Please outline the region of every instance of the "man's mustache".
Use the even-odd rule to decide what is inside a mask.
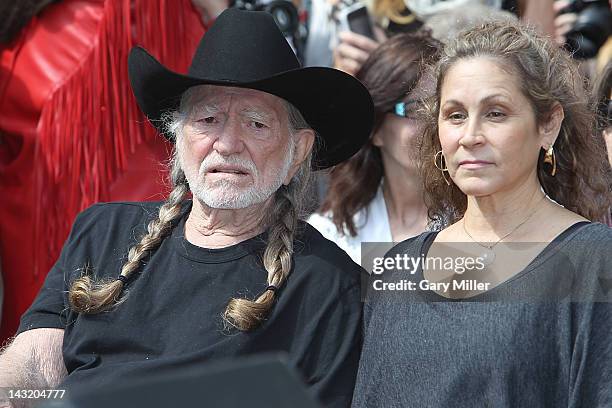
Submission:
[[[250,174],[254,176],[258,176],[258,171],[254,163],[250,160],[241,158],[237,156],[222,156],[214,154],[215,155],[209,155],[205,157],[200,166],[199,170],[199,174],[202,175],[217,167],[229,166],[238,168],[242,170],[246,170]]]

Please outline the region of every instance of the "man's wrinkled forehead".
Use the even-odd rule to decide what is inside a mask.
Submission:
[[[241,109],[256,112],[266,116],[271,116],[278,119],[280,114],[283,110],[283,99],[271,94],[256,90],[243,88],[211,85],[202,85],[193,87],[188,90],[188,106],[196,110],[204,109],[206,110],[223,111],[227,109],[231,101],[237,101],[240,105]]]

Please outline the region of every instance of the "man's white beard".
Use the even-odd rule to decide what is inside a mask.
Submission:
[[[258,169],[252,161],[233,156],[223,157],[214,153],[206,157],[201,164],[197,175],[185,172],[193,196],[211,208],[222,209],[241,209],[262,203],[278,190],[287,176],[293,160],[293,147],[290,143],[282,168],[274,172],[274,177],[268,185],[257,185],[260,178]],[[205,174],[212,166],[223,165],[221,164],[238,166],[248,170],[255,182],[248,187],[240,187],[232,181],[227,179],[206,183],[204,179]]]

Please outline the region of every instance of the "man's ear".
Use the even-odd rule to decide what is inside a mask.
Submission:
[[[538,127],[538,131],[540,136],[542,148],[546,149],[554,144],[559,134],[564,117],[563,107],[557,101],[553,106],[548,116]]]
[[[293,159],[290,169],[283,183],[284,185],[288,185],[301,165],[308,156],[313,148],[315,137],[315,132],[311,129],[302,129],[295,132],[297,133],[288,137],[295,137],[295,145]]]

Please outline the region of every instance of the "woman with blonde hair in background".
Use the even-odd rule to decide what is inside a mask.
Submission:
[[[586,407],[612,406],[612,343],[609,338],[612,331],[612,262],[608,253],[612,244],[612,229],[598,222],[610,206],[610,169],[601,138],[595,138],[595,114],[590,108],[583,80],[570,56],[545,38],[517,23],[489,23],[466,31],[446,47],[438,66],[438,83],[422,151],[426,198],[430,218],[450,217],[451,225],[439,232],[428,232],[398,244],[386,257],[416,260],[414,268],[400,263],[373,279],[364,313],[365,337],[353,403],[355,407],[425,406],[429,407],[526,406]]]

